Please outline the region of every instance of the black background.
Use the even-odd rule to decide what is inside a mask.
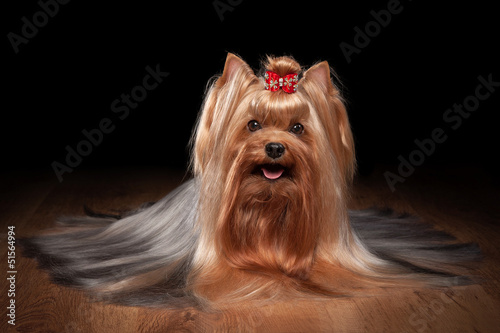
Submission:
[[[233,2],[232,10],[225,11],[221,20],[212,2],[133,2],[109,4],[74,1],[59,6],[58,13],[48,21],[28,43],[20,45],[17,55],[7,37],[9,31],[21,35],[24,15],[30,22],[41,7],[36,1],[27,1],[3,10],[3,27],[4,80],[1,119],[2,170],[50,170],[53,161],[64,163],[67,145],[75,148],[83,138],[82,130],[96,128],[102,118],[110,118],[116,126],[75,169],[111,166],[159,165],[166,168],[185,169],[188,159],[188,140],[202,102],[207,80],[222,71],[227,51],[238,54],[256,70],[265,54],[292,55],[303,65],[308,66],[326,59],[342,80],[362,173],[369,173],[373,165],[378,163],[397,164],[399,155],[407,157],[416,147],[413,140],[429,138],[434,128],[442,127],[449,137],[425,160],[426,165],[474,165],[493,176],[497,173],[500,87],[454,131],[442,120],[445,111],[474,93],[480,75],[500,82],[499,58],[499,18],[493,3],[455,2],[448,4],[410,0],[400,1],[401,13],[391,16],[391,21],[348,63],[339,46],[343,42],[353,45],[356,26],[363,30],[366,24],[374,20],[370,12],[386,9],[389,1],[351,2],[271,2],[246,0]],[[153,68],[157,65],[170,75],[122,121],[111,110],[111,102],[141,83],[148,65]]]

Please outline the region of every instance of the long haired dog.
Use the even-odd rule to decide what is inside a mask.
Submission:
[[[446,286],[468,282],[464,264],[478,259],[478,248],[469,244],[457,244],[452,237],[425,227],[413,219],[367,211],[348,212],[346,201],[355,166],[354,144],[346,110],[338,90],[333,83],[328,62],[321,62],[304,71],[291,57],[268,57],[261,75],[257,76],[245,62],[233,54],[228,54],[223,74],[214,80],[208,90],[193,137],[192,166],[194,177],[152,206],[139,209],[119,218],[96,214],[79,218],[67,218],[61,221],[69,229],[63,233],[51,234],[24,240],[25,255],[36,257],[42,267],[48,269],[55,282],[89,291],[100,300],[130,305],[161,306],[221,305],[238,301],[310,295],[348,295],[364,286]]]

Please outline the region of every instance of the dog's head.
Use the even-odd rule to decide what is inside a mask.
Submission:
[[[329,65],[324,61],[303,72],[299,64],[290,57],[268,57],[264,69],[283,77],[291,73],[298,74],[297,92],[288,93],[281,89],[276,91],[266,90],[264,78],[256,75],[244,61],[232,54],[228,54],[222,76],[218,77],[208,91],[194,137],[193,166],[196,175],[202,179],[202,198],[208,206],[208,220],[214,221],[214,234],[218,235],[226,253],[231,252],[233,264],[240,266],[251,266],[249,257],[269,256],[270,251],[276,253],[276,257],[269,260],[268,266],[273,266],[292,275],[303,274],[303,270],[295,272],[300,260],[308,261],[301,266],[309,265],[324,220],[321,216],[321,212],[331,212],[332,207],[345,209],[343,202],[346,186],[352,177],[355,165],[353,140],[345,108],[338,90],[331,82]],[[238,252],[246,254],[246,259],[241,256],[233,257]]]
[[[296,168],[301,164],[315,165],[315,174],[319,174],[327,168],[332,166],[343,180],[351,180],[355,165],[353,140],[346,111],[339,92],[332,83],[327,62],[322,62],[310,68],[303,73],[299,64],[290,57],[268,58],[263,67],[282,76],[292,73],[296,73],[303,77],[298,82],[296,93],[287,93],[282,90],[274,92],[264,89],[264,77],[258,77],[244,61],[232,54],[228,54],[222,76],[218,77],[208,91],[194,137],[193,166],[196,174],[203,174],[210,166],[217,166],[223,174],[223,178],[232,175],[242,177],[248,175],[261,175],[266,181],[291,179],[298,176]],[[335,159],[326,165],[322,160],[326,158]]]

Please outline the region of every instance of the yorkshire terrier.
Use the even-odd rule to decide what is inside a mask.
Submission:
[[[370,210],[350,212],[347,207],[350,186],[355,170],[355,150],[347,113],[339,90],[332,80],[333,73],[325,60],[305,70],[292,57],[268,57],[258,75],[237,55],[228,54],[222,74],[211,81],[193,134],[191,167],[194,177],[153,205],[141,208],[118,218],[89,212],[90,216],[62,219],[67,231],[23,240],[25,255],[35,257],[56,283],[87,290],[99,300],[129,305],[179,307],[196,305],[219,306],[233,302],[313,295],[332,296],[353,294],[365,286],[446,286],[470,282],[466,263],[477,261],[479,252],[475,245],[454,243],[452,237],[424,225],[410,217],[399,217]]]

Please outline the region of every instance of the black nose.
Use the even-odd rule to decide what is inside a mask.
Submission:
[[[270,142],[272,143],[268,143],[265,147],[265,150],[267,154],[270,158],[276,159],[280,157],[284,154],[285,150],[285,147],[280,143]]]

